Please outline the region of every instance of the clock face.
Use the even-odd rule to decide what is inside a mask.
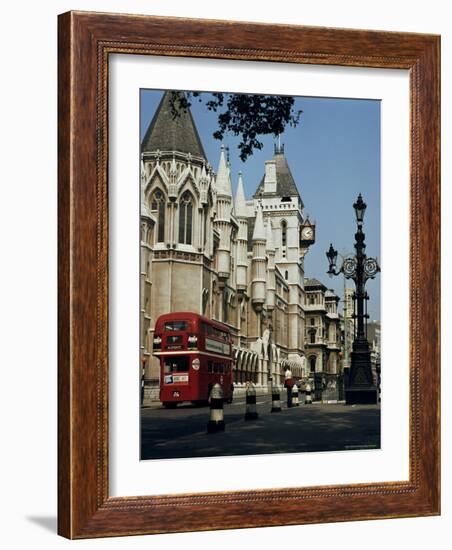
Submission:
[[[305,227],[304,229],[303,227],[302,234],[303,238],[309,240],[313,238],[313,229],[310,227]]]

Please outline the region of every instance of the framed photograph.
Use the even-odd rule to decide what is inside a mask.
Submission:
[[[59,16],[59,512],[59,534],[79,538],[435,515],[440,514],[440,346],[439,37],[430,35],[78,12]]]

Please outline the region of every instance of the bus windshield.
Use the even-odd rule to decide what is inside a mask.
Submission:
[[[181,320],[176,320],[172,321],[169,321],[164,324],[165,331],[183,331],[187,330],[187,321]]]
[[[188,372],[189,368],[189,358],[186,356],[177,356],[175,357],[171,357],[165,358],[164,367],[164,374],[172,373],[177,372]]]

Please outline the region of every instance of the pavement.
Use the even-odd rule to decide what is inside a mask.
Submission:
[[[175,409],[165,409],[159,403],[141,409],[141,436],[142,442],[141,459],[157,459],[220,456],[265,454],[296,452],[340,451],[355,449],[380,449],[380,407],[376,405],[362,405],[328,404],[316,403],[294,407],[288,409],[285,402],[281,400],[282,412],[271,413],[271,395],[257,397],[258,420],[244,421],[245,408],[245,396],[235,397],[233,403],[224,405],[225,431],[207,435],[207,424],[210,412],[209,406],[197,407],[191,404],[181,404]]]

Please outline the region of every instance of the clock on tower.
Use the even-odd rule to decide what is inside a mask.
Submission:
[[[308,219],[307,218],[300,228],[300,244],[304,247],[312,245],[315,241],[315,224]]]

